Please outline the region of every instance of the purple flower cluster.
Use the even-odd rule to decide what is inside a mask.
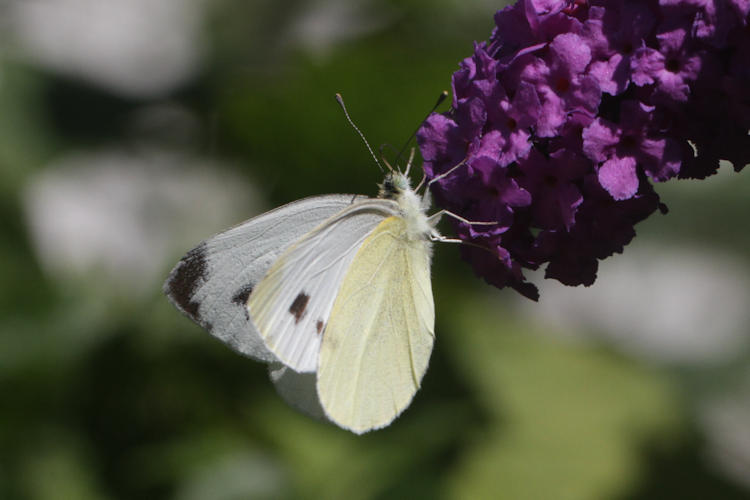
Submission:
[[[417,134],[428,180],[461,165],[431,186],[439,205],[472,221],[497,221],[497,226],[456,224],[458,237],[475,245],[464,247],[464,254],[479,275],[495,286],[510,286],[532,299],[539,293],[523,276],[523,268],[534,269],[546,264],[546,276],[570,285],[590,285],[595,279],[599,260],[618,252],[635,236],[633,225],[659,209],[665,210],[651,184],[674,178],[704,178],[716,172],[720,159],[731,161],[738,172],[750,159],[750,0],[521,0],[495,14],[496,27],[489,41],[475,44],[474,54],[463,61],[452,79],[453,100],[450,112],[430,115]]]

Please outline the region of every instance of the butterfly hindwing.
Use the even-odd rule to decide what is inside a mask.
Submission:
[[[274,262],[283,251],[327,219],[366,197],[340,194],[306,198],[283,206],[249,220],[206,240],[185,255],[172,270],[164,285],[164,291],[172,303],[191,319],[205,328],[213,335],[241,353],[263,361],[276,361],[275,357],[265,346],[261,337],[249,317],[246,304],[250,294]]]
[[[269,366],[269,374],[277,392],[289,405],[308,415],[321,420],[326,420],[325,414],[321,406],[317,395],[316,386],[316,373],[299,373],[280,363],[271,363]]]
[[[430,241],[423,239],[410,239],[406,232],[406,223],[402,217],[389,217],[381,222],[362,244],[341,285],[321,344],[317,384],[318,395],[327,417],[344,428],[360,433],[387,425],[408,406],[419,386],[427,367],[434,340],[434,306],[431,289],[430,270]]]
[[[351,206],[327,220],[288,248],[276,261],[249,297],[248,311],[270,351],[283,363],[298,372],[313,372],[317,370],[319,348],[340,284],[349,270],[352,260],[364,240],[382,220],[398,212],[398,205],[391,200],[377,199],[367,199]]]

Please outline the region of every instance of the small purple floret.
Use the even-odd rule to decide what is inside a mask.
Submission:
[[[428,180],[461,164],[453,173],[431,185],[438,204],[472,221],[496,221],[495,226],[456,224],[457,236],[473,244],[462,251],[477,273],[496,287],[510,286],[529,298],[537,298],[536,287],[525,281],[523,270],[546,266],[545,275],[569,285],[590,285],[595,279],[599,260],[621,251],[635,235],[634,225],[657,210],[665,210],[651,184],[675,178],[704,178],[716,172],[720,160],[730,161],[739,172],[750,160],[750,0],[522,0],[495,13],[496,28],[487,42],[475,43],[474,54],[463,61],[452,77],[453,100],[450,112],[430,115],[417,134]]]

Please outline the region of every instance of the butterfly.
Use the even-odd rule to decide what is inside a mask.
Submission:
[[[283,397],[307,413],[323,416],[337,425],[358,434],[387,426],[410,404],[426,371],[433,346],[435,315],[430,273],[432,241],[456,241],[442,236],[435,227],[445,210],[428,217],[429,188],[421,195],[410,187],[408,175],[411,158],[404,173],[389,168],[377,198],[355,195],[334,194],[301,199],[254,218],[204,241],[178,261],[163,286],[170,301],[182,312],[232,348],[255,359],[271,363],[271,376]]]

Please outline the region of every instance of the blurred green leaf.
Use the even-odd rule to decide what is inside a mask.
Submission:
[[[678,438],[682,420],[678,396],[668,378],[656,371],[633,363],[591,346],[564,342],[531,330],[508,310],[497,307],[493,293],[483,296],[467,294],[463,296],[451,295],[456,301],[450,306],[461,313],[446,315],[446,321],[453,334],[442,341],[449,342],[456,361],[475,384],[479,400],[495,417],[495,425],[474,436],[475,446],[468,452],[452,475],[449,486],[453,498],[525,498],[590,499],[608,498],[637,480],[645,472],[639,468],[639,452],[644,443],[654,441],[668,447]]]

